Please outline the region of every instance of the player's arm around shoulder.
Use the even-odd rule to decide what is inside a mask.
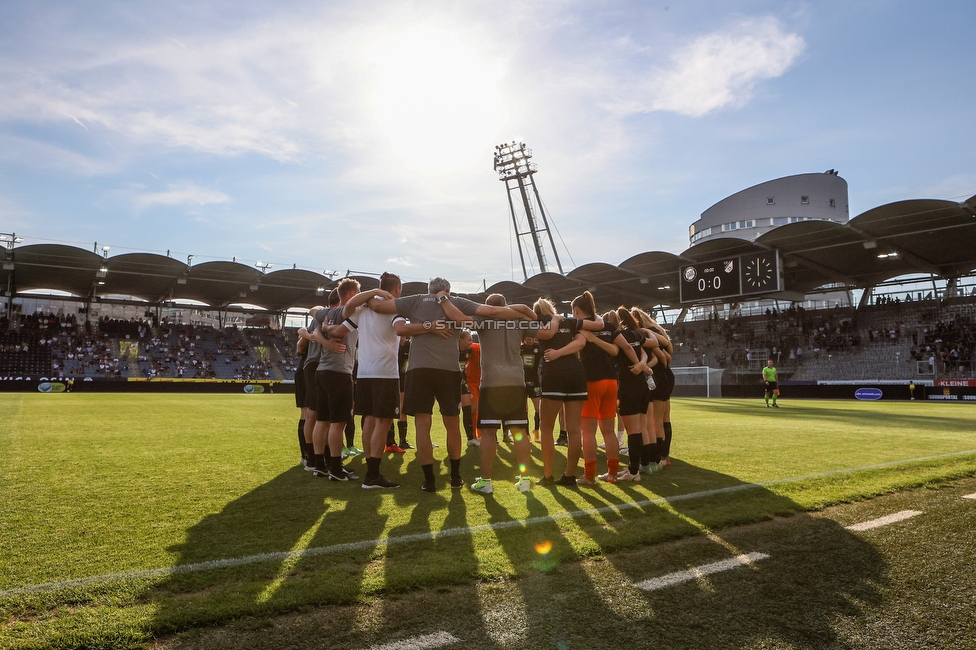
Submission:
[[[472,327],[473,323],[471,317],[462,312],[452,301],[449,293],[445,291],[441,291],[436,294],[438,303],[444,312],[446,319],[455,323],[463,327]],[[476,315],[481,313],[476,310]]]

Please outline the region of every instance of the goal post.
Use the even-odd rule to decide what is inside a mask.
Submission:
[[[675,386],[673,395],[677,397],[722,397],[722,376],[725,370],[721,368],[711,368],[707,366],[692,366],[688,367],[671,367],[675,377]]]

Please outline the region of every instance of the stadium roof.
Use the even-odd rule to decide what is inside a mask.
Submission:
[[[564,275],[543,272],[521,283],[502,281],[471,297],[480,300],[492,292],[502,293],[510,302],[529,303],[541,294],[565,302],[589,288],[601,305],[631,304],[677,306],[679,266],[768,250],[778,250],[784,266],[784,297],[805,294],[828,285],[841,284],[850,288],[868,288],[891,278],[920,273],[949,279],[976,271],[976,195],[963,203],[929,199],[900,201],[873,208],[843,224],[826,221],[807,221],[785,225],[762,234],[755,242],[734,238],[708,239],[677,255],[660,251],[641,252],[616,265],[598,262],[583,265]],[[0,250],[0,288],[6,296],[30,290],[64,291],[82,300],[117,295],[156,305],[175,300],[195,300],[217,310],[237,305],[253,305],[275,312],[322,303],[336,282],[324,275],[300,269],[286,269],[267,273],[237,262],[218,261],[189,265],[163,255],[134,253],[104,258],[87,250],[59,244],[38,244]],[[404,284],[404,296],[426,292],[426,283],[412,282]],[[365,289],[378,286],[377,278],[356,275]]]

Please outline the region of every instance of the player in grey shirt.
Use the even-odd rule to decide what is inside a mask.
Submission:
[[[499,427],[513,432],[516,457],[520,472],[515,485],[520,492],[527,492],[532,488],[528,473],[531,462],[531,446],[528,434],[527,399],[521,350],[522,339],[528,332],[538,330],[535,313],[528,306],[516,305],[511,308],[530,320],[505,320],[477,315],[469,322],[460,310],[454,308],[452,298],[443,303],[445,314],[457,322],[467,321],[478,332],[481,349],[481,395],[477,425],[481,436],[480,453],[481,477],[471,486],[472,490],[486,494],[493,493],[491,474],[497,447],[496,433]],[[491,294],[486,301],[486,307],[504,308],[507,300],[500,294]]]
[[[436,491],[433,463],[433,449],[430,435],[433,406],[436,400],[447,434],[447,445],[451,468],[451,487],[458,490],[465,484],[459,470],[462,445],[459,420],[462,376],[458,359],[459,329],[447,327],[448,336],[423,336],[413,338],[405,378],[405,391],[403,412],[415,418],[418,455],[426,479],[421,489],[428,492]],[[374,308],[381,313],[397,313],[442,335],[445,315],[441,305],[449,299],[450,283],[442,278],[434,278],[429,282],[427,294],[400,298],[390,304],[380,303]],[[461,298],[452,298],[451,303],[466,317],[478,315],[496,318],[527,318],[526,314],[508,308],[483,305]]]
[[[311,332],[312,339],[322,346],[315,376],[317,392],[317,421],[313,430],[315,467],[313,475],[317,477],[326,477],[334,481],[345,481],[359,478],[341,466],[342,439],[346,423],[352,411],[353,401],[352,369],[355,363],[355,351],[358,334],[353,324],[352,331],[341,342],[326,338],[321,327]],[[326,326],[343,322],[343,306],[361,291],[358,281],[346,277],[336,285],[340,303],[336,306],[315,314],[316,322]]]

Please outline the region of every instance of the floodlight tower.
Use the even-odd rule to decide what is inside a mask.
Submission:
[[[536,164],[531,162],[532,152],[523,142],[514,141],[496,146],[494,158],[494,168],[500,180],[505,183],[522,266],[525,280],[529,278],[523,246],[523,238],[530,236],[540,272],[548,271],[546,255],[546,241],[542,238],[544,234],[560,275],[563,271],[553,240],[546,215],[534,178],[537,168]],[[536,210],[541,217],[542,226],[540,228],[536,215]],[[521,210],[516,210],[516,202],[521,206]],[[512,197],[517,191],[518,195],[517,200]]]

